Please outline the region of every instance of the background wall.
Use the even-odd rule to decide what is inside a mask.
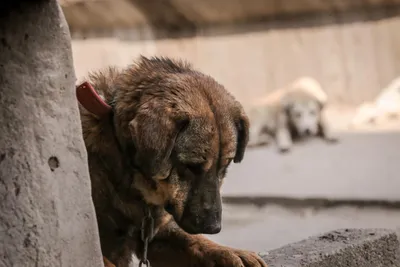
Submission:
[[[173,38],[159,38],[157,33],[150,27],[143,27],[139,29],[122,29],[104,32],[96,31],[74,32],[72,45],[76,70],[78,77],[85,75],[87,71],[112,64],[124,67],[141,54],[150,56],[157,55],[176,57],[186,59],[199,69],[211,75],[224,85],[245,104],[253,99],[271,90],[283,86],[300,75],[311,75],[320,81],[332,99],[333,103],[349,105],[358,104],[366,100],[372,100],[382,88],[400,73],[400,16],[400,8],[396,7],[389,9],[371,9],[354,12],[331,13],[320,15],[306,15],[284,20],[270,20],[257,23],[239,24],[231,24],[197,27],[194,34],[181,33]]]

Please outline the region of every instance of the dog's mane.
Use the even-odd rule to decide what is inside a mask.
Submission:
[[[113,66],[95,71],[89,73],[87,80],[92,84],[95,89],[105,100],[109,104],[114,106],[118,100],[120,105],[124,105],[126,111],[128,109],[134,113],[142,95],[150,88],[155,95],[163,93],[153,88],[171,74],[181,74],[195,72],[190,63],[183,60],[172,59],[165,57],[154,57],[148,58],[144,56],[140,56],[139,58],[126,68],[123,69]],[[101,120],[87,111],[80,105],[80,107],[84,138],[88,149],[99,149],[96,143],[105,141],[103,137],[107,127],[107,121]],[[128,126],[127,120],[131,119],[127,111],[125,114],[119,114],[119,119],[123,121]],[[117,99],[116,95],[123,95],[123,98]]]
[[[194,71],[191,64],[186,61],[175,59],[175,60],[165,57],[154,57],[148,58],[144,56],[140,56],[138,60],[125,69],[121,69],[115,66],[111,66],[97,71],[93,71],[88,74],[88,80],[93,85],[96,90],[107,102],[111,103],[113,100],[113,95],[118,86],[117,87],[118,80],[122,80],[123,76],[129,80],[127,82],[139,85],[143,82],[145,83],[149,82],[153,83],[162,78],[167,74],[176,74],[192,72]]]
[[[139,60],[128,69],[140,69],[140,71],[152,72],[155,70],[162,72],[171,73],[183,73],[192,71],[192,65],[186,61],[182,60],[174,60],[169,58],[163,57],[154,57],[148,58],[144,56],[140,56]]]

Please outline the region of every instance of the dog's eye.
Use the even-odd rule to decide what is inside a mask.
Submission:
[[[301,113],[299,112],[295,112],[297,113],[294,113],[295,118],[300,118],[301,117]]]
[[[199,174],[203,173],[203,166],[204,165],[196,163],[198,164],[186,164],[187,169],[191,172],[196,175],[201,175]]]

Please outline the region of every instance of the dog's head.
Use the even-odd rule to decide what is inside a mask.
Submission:
[[[125,127],[133,146],[132,156],[142,175],[135,177],[134,186],[139,189],[148,203],[164,206],[166,211],[172,215],[179,226],[190,234],[204,233],[209,234],[219,233],[221,226],[221,207],[220,186],[231,162],[239,163],[243,158],[248,139],[249,123],[241,105],[219,84],[210,77],[193,70],[189,65],[167,59],[150,59],[142,58],[141,62],[126,73],[123,80],[125,92],[120,92],[116,102],[116,111],[120,127]]]
[[[323,107],[323,104],[314,98],[310,97],[292,96],[284,100],[284,108],[287,115],[288,122],[290,125],[296,132],[299,137],[314,136],[318,134],[321,111]]]

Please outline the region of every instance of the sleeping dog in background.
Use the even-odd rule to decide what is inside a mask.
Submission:
[[[248,267],[266,267],[264,261],[255,253],[216,244],[200,234],[215,234],[220,231],[222,210],[220,188],[230,163],[238,163],[242,161],[248,141],[249,121],[241,105],[214,79],[195,70],[188,64],[166,58],[142,58],[137,63],[122,70],[113,68],[91,74],[88,80],[103,100],[87,101],[86,109],[80,100],[80,110],[83,134],[88,156],[93,198],[99,230],[101,247],[107,266],[128,267],[134,252],[140,260],[144,249],[140,231],[142,219],[150,212],[154,220],[154,237],[148,246],[148,257],[152,267],[207,267],[211,266]],[[100,105],[102,110],[97,115],[88,111],[89,107],[101,101],[107,102]]]
[[[316,80],[309,77],[302,77],[286,87],[276,90],[260,100],[255,101],[248,112],[251,124],[250,133],[249,147],[269,144],[274,138],[280,152],[285,152],[289,151],[292,145],[293,141],[302,140],[314,136],[320,136],[329,142],[334,142],[338,140],[332,131],[324,111],[325,106],[327,102],[327,95],[322,89],[320,84]]]

